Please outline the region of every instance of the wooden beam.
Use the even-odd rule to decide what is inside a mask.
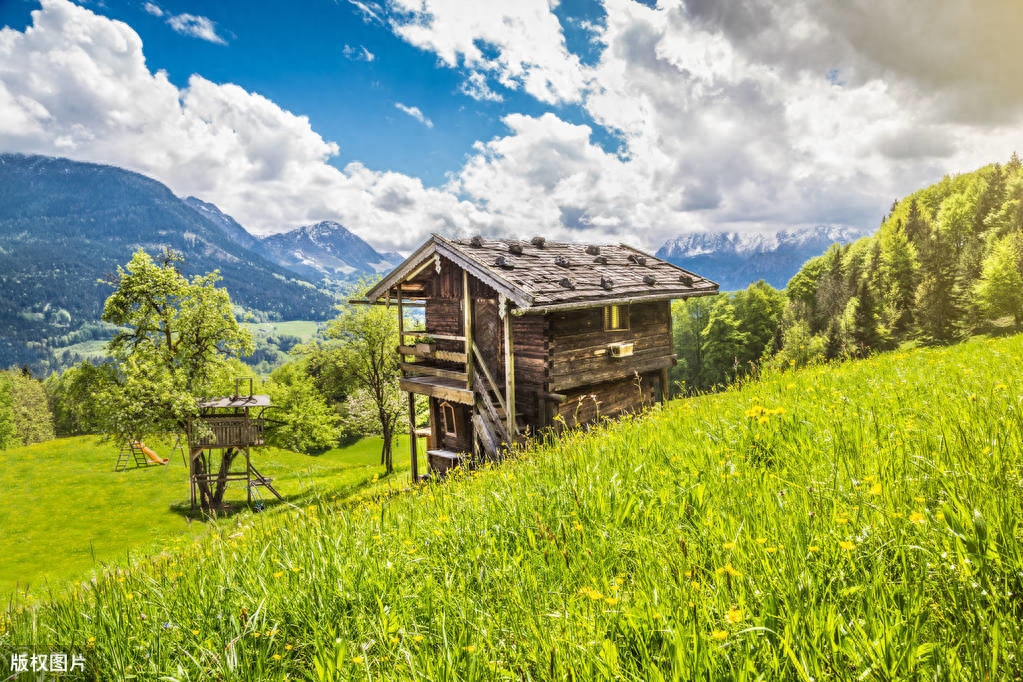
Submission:
[[[472,326],[473,322],[472,317],[472,302],[469,292],[469,287],[468,272],[462,269],[463,301],[463,332],[465,339],[465,356],[467,385],[470,389],[473,383],[474,371],[471,355],[471,351],[473,343]]]
[[[635,362],[617,363],[605,369],[577,372],[560,376],[553,377],[550,386],[550,392],[559,392],[583,386],[592,385],[614,380],[630,380],[637,373],[642,374],[671,367],[676,363],[676,355],[666,355]]]
[[[453,362],[461,364],[467,364],[467,356],[465,353],[454,351],[448,351],[438,350],[434,352],[434,359],[442,361]]]
[[[406,377],[399,380],[401,389],[407,392],[421,394],[456,403],[470,405],[474,404],[473,392],[467,389],[459,382],[437,377]]]
[[[401,365],[402,370],[408,372],[412,372],[424,375],[440,377],[457,380],[461,382],[465,382],[467,378],[466,373],[453,370],[449,370],[418,363],[403,363]]]
[[[403,313],[402,290],[401,281],[397,285],[397,302],[398,330],[399,352],[400,354],[400,345],[404,343],[404,326]],[[404,356],[399,355],[399,361],[404,361]],[[403,371],[400,376],[404,376]]]
[[[408,396],[409,406],[410,449],[412,482],[417,483],[419,479],[418,472],[417,439],[415,419],[415,393],[409,392]]]
[[[502,409],[506,409],[506,405],[496,382],[490,372],[477,346],[474,343],[472,347],[475,361],[479,363],[479,367],[489,384],[489,388],[492,389],[497,398],[498,403]]]
[[[670,399],[669,374],[668,366],[661,369],[660,377],[661,391],[661,403],[665,403]]]
[[[596,308],[611,305],[625,305],[639,303],[691,298],[703,296],[716,295],[719,291],[715,288],[710,290],[688,291],[666,291],[662,293],[616,297],[605,297],[583,301],[578,301],[525,308],[520,306],[512,310],[511,314],[516,316],[542,314],[591,308]]]
[[[517,435],[517,425],[515,403],[515,386],[514,363],[512,331],[512,316],[506,313],[504,317],[505,373],[505,383],[506,395],[505,402],[506,408],[507,430],[510,437]]]

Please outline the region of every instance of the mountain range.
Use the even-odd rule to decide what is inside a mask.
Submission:
[[[104,301],[113,289],[106,283],[139,247],[155,253],[167,246],[184,255],[181,271],[188,276],[218,269],[234,303],[261,320],[322,319],[332,316],[337,282],[389,268],[396,254],[382,255],[338,223],[321,224],[260,240],[212,204],[193,197],[182,199],[156,180],[115,167],[40,156],[0,153],[0,368],[20,363],[43,368],[55,349],[103,334],[97,329]]]
[[[813,228],[786,230],[770,233],[711,231],[689,233],[668,241],[657,251],[656,256],[719,283],[722,292],[746,288],[750,283],[763,280],[777,289],[783,289],[807,259],[823,254],[833,243],[850,243],[870,232],[846,227],[818,226]]]

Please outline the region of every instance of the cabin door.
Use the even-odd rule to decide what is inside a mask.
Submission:
[[[503,330],[503,321],[499,318],[497,301],[487,299],[477,299],[474,303],[473,330],[474,342],[477,346],[490,374],[500,384],[494,390],[501,390],[504,376],[503,369],[503,350],[502,346]]]

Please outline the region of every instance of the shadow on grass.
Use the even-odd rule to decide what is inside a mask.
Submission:
[[[189,521],[205,522],[226,519],[248,512],[263,513],[286,507],[301,509],[303,505],[325,503],[331,506],[341,506],[361,499],[361,494],[370,490],[376,485],[389,479],[400,480],[397,473],[380,475],[376,480],[368,478],[361,481],[344,485],[330,491],[329,496],[324,496],[322,491],[311,489],[297,494],[283,495],[283,499],[279,499],[264,491],[259,491],[260,499],[254,497],[251,504],[243,500],[230,500],[220,508],[210,513],[199,508],[192,508],[189,502],[176,503],[169,506],[169,510]],[[388,496],[406,491],[407,485],[396,488],[387,488],[377,493],[382,496]]]

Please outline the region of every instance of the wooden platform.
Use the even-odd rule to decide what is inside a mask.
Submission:
[[[445,377],[429,376],[421,376],[419,377],[405,377],[400,379],[400,388],[404,391],[433,397],[443,400],[469,405],[474,405],[474,393],[466,387],[466,382]]]
[[[463,456],[462,453],[446,450],[435,450],[427,450],[428,461],[431,470],[442,477],[448,470],[461,464]]]

